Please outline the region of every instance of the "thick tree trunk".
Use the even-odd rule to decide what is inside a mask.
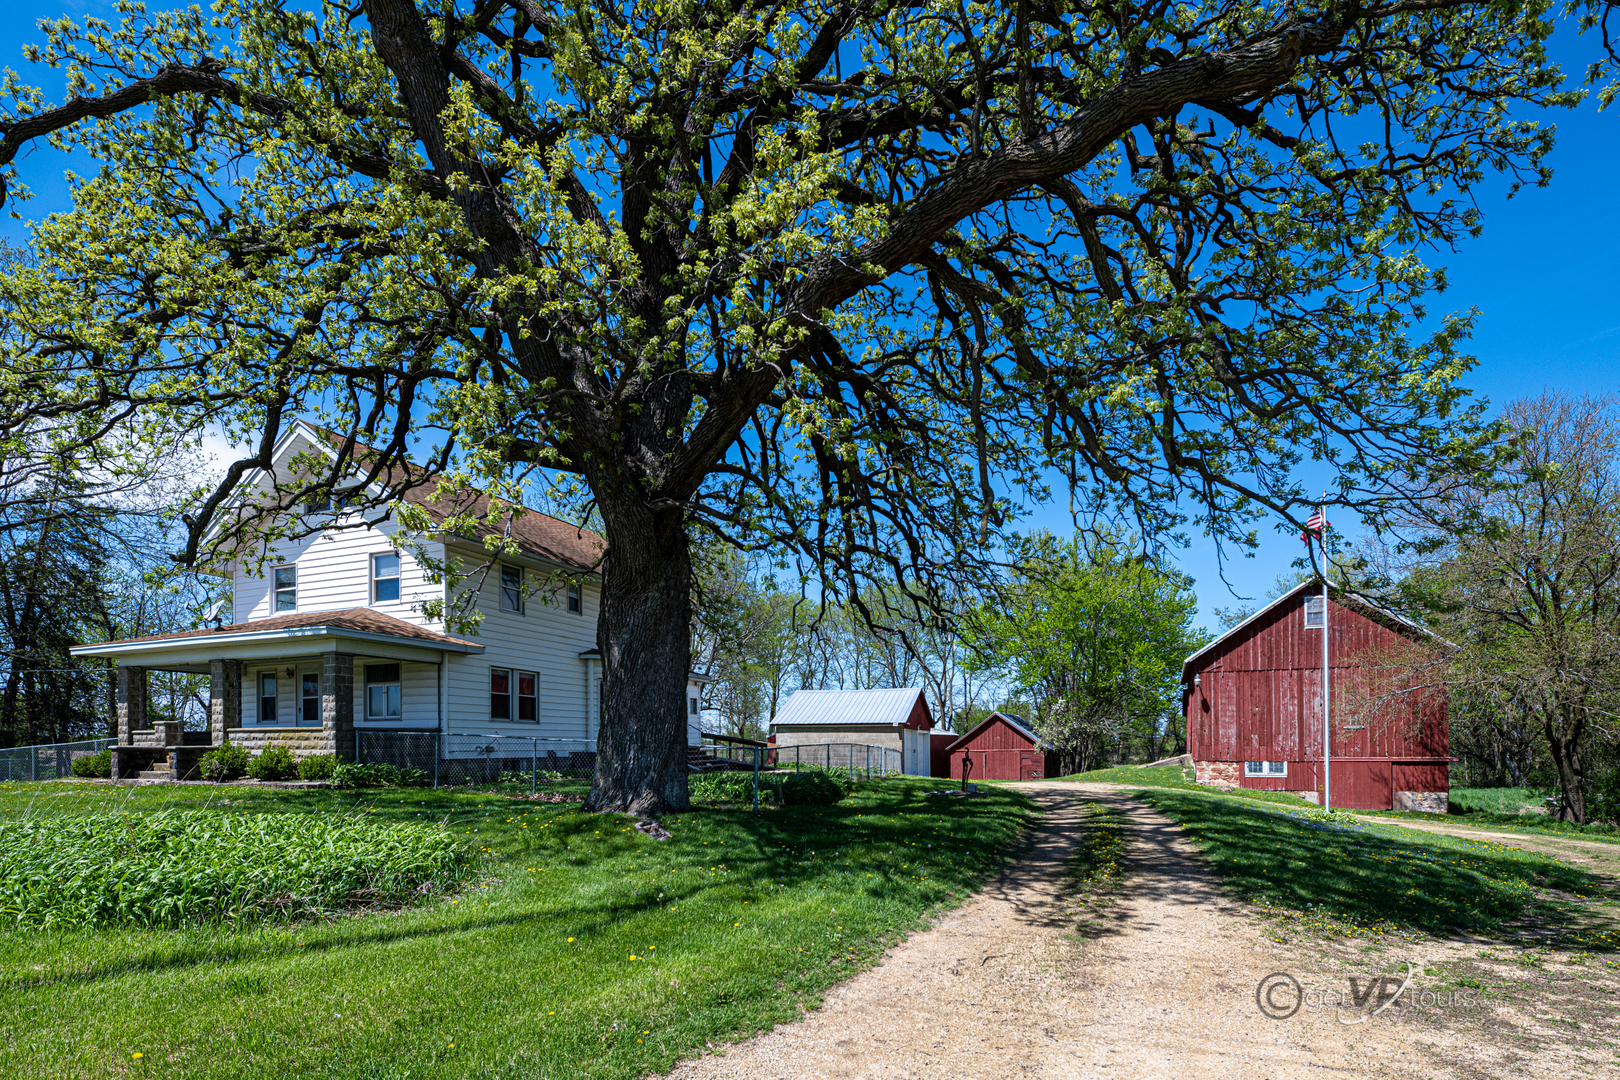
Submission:
[[[685,755],[686,688],[690,667],[690,597],[692,570],[683,512],[678,506],[653,512],[642,506],[619,510],[602,503],[608,543],[597,638],[604,666],[603,713],[599,731],[596,773],[585,809],[648,816],[690,808]]]

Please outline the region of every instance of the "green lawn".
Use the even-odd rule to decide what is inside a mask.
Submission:
[[[35,1078],[115,1075],[234,1078],[635,1077],[666,1069],[710,1042],[743,1035],[795,1016],[832,983],[875,960],[887,944],[969,893],[1013,850],[1035,811],[1024,795],[1002,788],[970,801],[924,795],[934,781],[894,778],[864,785],[840,805],[765,811],[697,811],[666,820],[674,839],[654,842],[618,817],[584,815],[575,807],[443,791],[259,791],[241,788],[0,785],[0,818],[205,807],[223,812],[341,813],[444,824],[487,859],[476,887],[389,913],[230,930],[9,931],[0,940],[0,1075]]]
[[[1138,796],[1179,823],[1228,885],[1241,898],[1279,911],[1305,929],[1373,937],[1408,931],[1447,935],[1457,928],[1485,936],[1511,932],[1514,921],[1529,917],[1543,924],[1580,915],[1584,901],[1598,895],[1598,880],[1558,860],[1498,844],[1410,831],[1378,819],[1344,814],[1329,817],[1304,810],[1265,806],[1212,793],[1162,790],[1138,791]],[[1565,935],[1572,944],[1611,950],[1618,943],[1612,926]]]
[[[1216,789],[1195,783],[1192,769],[1179,766],[1119,766],[1055,778],[1064,781],[1114,783],[1146,788],[1186,790],[1209,793]],[[1280,803],[1296,807],[1310,805],[1293,792],[1234,788],[1223,791],[1226,796],[1263,802]]]

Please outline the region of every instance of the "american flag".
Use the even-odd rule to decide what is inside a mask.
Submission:
[[[1325,505],[1316,510],[1312,517],[1307,520],[1305,527],[1307,531],[1314,532],[1319,532],[1326,527],[1327,523]]]

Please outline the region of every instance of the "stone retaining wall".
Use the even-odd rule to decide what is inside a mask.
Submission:
[[[298,759],[312,756],[337,753],[332,733],[326,728],[307,727],[303,728],[240,728],[229,730],[227,734],[230,742],[255,754],[272,745],[284,746]],[[352,757],[352,743],[347,749]]]

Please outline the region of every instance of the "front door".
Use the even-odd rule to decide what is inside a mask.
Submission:
[[[320,677],[318,672],[305,672],[300,675],[300,693],[298,726],[320,727],[322,723],[321,708]]]

